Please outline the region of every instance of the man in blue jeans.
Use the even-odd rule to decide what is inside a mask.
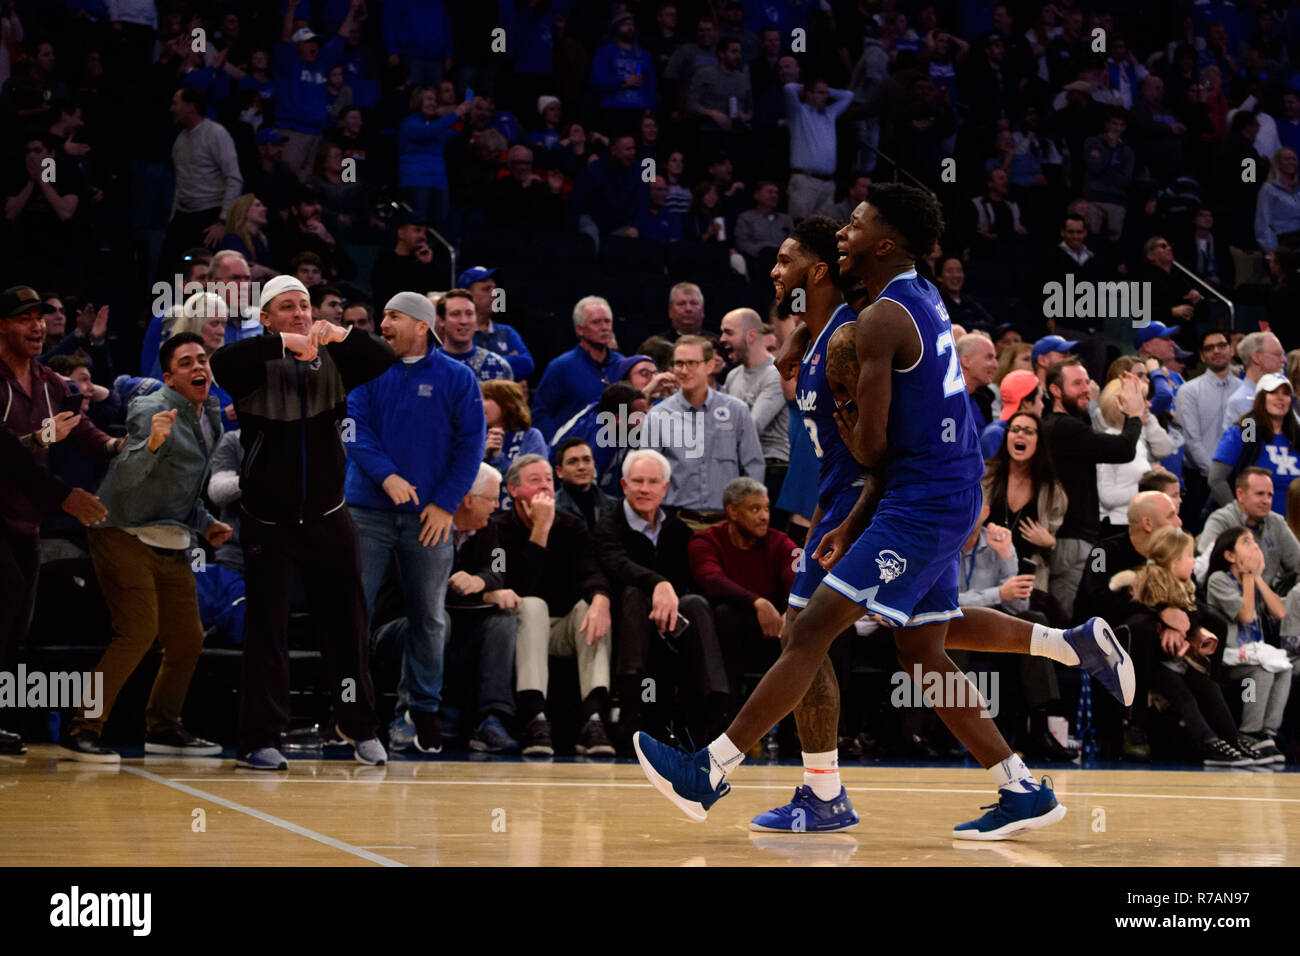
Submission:
[[[468,367],[430,348],[436,312],[427,298],[417,292],[399,292],[386,303],[380,330],[400,361],[348,397],[349,415],[356,433],[350,444],[345,496],[361,538],[362,583],[368,611],[372,616],[376,596],[394,553],[398,560],[408,624],[403,656],[396,725],[414,724],[414,746],[423,753],[438,753],[442,745],[440,710],[445,646],[448,632],[444,600],[453,563],[452,516],[475,481],[484,453],[485,417],[477,380]]]

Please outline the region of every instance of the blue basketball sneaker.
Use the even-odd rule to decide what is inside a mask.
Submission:
[[[706,748],[692,753],[668,747],[643,732],[637,732],[633,737],[634,748],[642,769],[652,784],[691,819],[698,822],[706,820],[707,811],[715,802],[730,791],[730,785],[723,779],[715,789],[709,782],[712,759]]]
[[[843,830],[857,825],[861,821],[842,786],[837,796],[829,800],[820,800],[810,786],[804,785],[797,788],[790,804],[760,814],[751,821],[750,829],[758,831],[803,832],[825,832]]]
[[[1081,668],[1086,670],[1101,683],[1103,687],[1123,703],[1127,707],[1132,705],[1135,693],[1135,673],[1132,658],[1126,653],[1111,627],[1101,617],[1093,617],[1083,624],[1065,631],[1064,639],[1078,654]]]
[[[1024,793],[1003,789],[999,790],[999,803],[980,808],[990,811],[978,819],[961,824],[954,828],[952,835],[954,839],[983,840],[989,841],[1006,839],[1032,829],[1037,829],[1055,823],[1065,816],[1067,809],[1056,800],[1049,776],[1043,776],[1041,784],[1025,781],[1030,790]]]

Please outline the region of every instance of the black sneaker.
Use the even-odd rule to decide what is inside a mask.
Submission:
[[[1251,765],[1254,761],[1231,744],[1221,739],[1216,739],[1206,745],[1203,761],[1203,765],[1210,766],[1228,766],[1235,767]]]
[[[1245,753],[1256,758],[1255,762],[1259,764],[1284,763],[1286,759],[1272,738],[1266,735],[1252,736],[1242,735],[1238,740],[1236,746]]]
[[[164,731],[146,735],[145,754],[167,755],[184,757],[216,756],[222,752],[222,745],[199,738],[179,725]]]
[[[1143,728],[1135,724],[1129,724],[1124,727],[1122,756],[1126,760],[1141,762],[1149,762],[1151,758],[1151,752],[1147,737]]]
[[[640,713],[624,709],[620,715],[619,721],[614,725],[614,736],[616,743],[616,755],[623,757],[635,757],[635,751],[633,741],[635,734],[643,729],[643,721]]]
[[[598,716],[592,716],[584,725],[579,734],[579,739],[575,748],[576,754],[591,756],[615,756],[615,751],[606,733],[603,722]]]
[[[1045,728],[1031,735],[1025,747],[1025,755],[1036,761],[1049,762],[1073,762],[1078,756],[1077,751],[1063,746],[1052,733]]]
[[[439,714],[435,712],[426,712],[411,710],[407,712],[416,729],[416,733],[413,743],[416,749],[422,753],[436,754],[442,751],[442,728]]]
[[[554,756],[551,722],[541,717],[536,717],[525,727],[522,755],[527,756]]]
[[[103,745],[99,733],[84,728],[71,732],[60,746],[63,757],[84,762],[111,764],[120,763],[120,755],[115,751]]]
[[[19,734],[0,729],[0,754],[5,755],[21,755],[27,753],[26,748]]]

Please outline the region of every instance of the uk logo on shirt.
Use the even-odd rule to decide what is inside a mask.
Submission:
[[[1266,449],[1276,475],[1289,477],[1300,476],[1300,461],[1290,448],[1279,445],[1267,445]]]

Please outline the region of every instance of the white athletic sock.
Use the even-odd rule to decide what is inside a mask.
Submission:
[[[1019,755],[1013,754],[988,769],[998,788],[1011,790],[1015,792],[1030,792],[1030,788],[1024,784],[1034,782],[1032,773],[1028,769]]]
[[[804,785],[810,787],[819,799],[828,801],[838,797],[842,786],[838,765],[838,749],[821,753],[802,752],[804,771]]]
[[[1079,666],[1080,660],[1076,652],[1064,639],[1064,631],[1035,623],[1032,628],[1030,650],[1031,656],[1046,657],[1069,666]]]
[[[744,754],[738,750],[726,735],[722,734],[707,747],[711,759],[710,780],[710,785],[716,788],[721,780],[736,769],[744,759]]]

